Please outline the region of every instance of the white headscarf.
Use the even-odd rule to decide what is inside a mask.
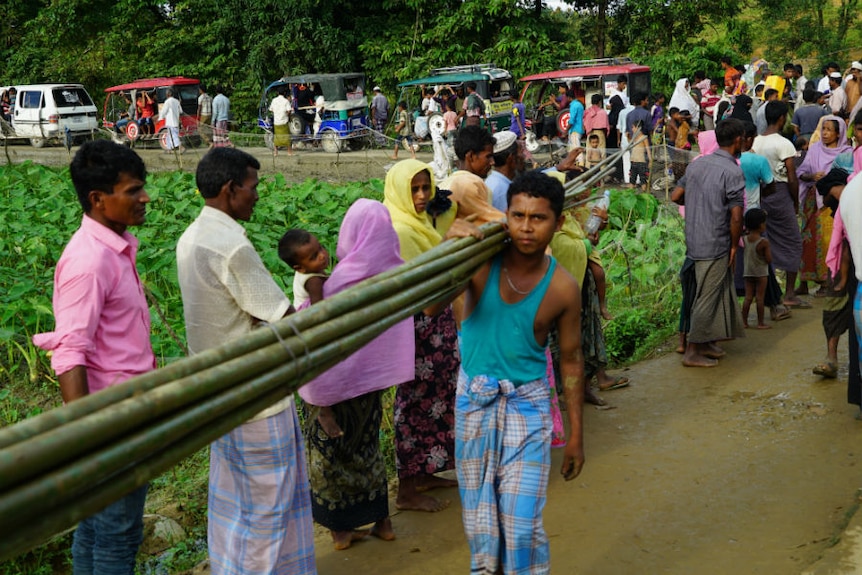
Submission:
[[[677,82],[673,93],[669,103],[668,108],[676,108],[680,110],[688,110],[692,116],[692,127],[696,129],[698,125],[700,109],[698,104],[691,95],[686,86],[688,82],[688,78],[681,78]]]

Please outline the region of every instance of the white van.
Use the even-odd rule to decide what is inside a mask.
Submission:
[[[32,146],[39,148],[51,141],[63,142],[67,135],[74,141],[92,137],[98,129],[97,109],[85,88],[80,84],[41,84],[15,86],[17,94],[11,121],[16,136],[29,139]]]

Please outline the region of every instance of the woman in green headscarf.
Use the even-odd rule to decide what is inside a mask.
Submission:
[[[399,485],[396,506],[400,509],[439,511],[450,503],[431,497],[421,492],[438,487],[453,487],[457,482],[433,476],[438,472],[454,468],[454,399],[460,361],[455,322],[450,306],[445,311],[430,317],[421,312],[414,317],[416,357],[414,381],[403,384],[397,388],[394,409],[395,446]],[[439,244],[455,219],[457,206],[437,192],[431,168],[425,163],[411,159],[396,163],[387,174],[384,193],[384,204],[389,210],[400,244],[401,257],[407,261]]]

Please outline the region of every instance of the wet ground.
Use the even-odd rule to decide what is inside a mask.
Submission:
[[[729,354],[716,369],[683,368],[673,350],[656,359],[637,364],[625,373],[633,381],[631,387],[603,394],[616,408],[600,412],[591,406],[585,410],[587,463],[580,477],[568,484],[558,475],[561,453],[556,449],[544,522],[551,541],[552,574],[780,574],[799,573],[811,567],[840,537],[858,502],[862,422],[853,419],[858,409],[846,403],[846,368],[836,380],[824,380],[810,373],[825,351],[818,302],[814,309],[794,311],[794,317],[766,331],[748,330],[748,338],[724,344]],[[347,551],[334,551],[325,533],[316,540],[320,574],[438,575],[469,572],[469,555],[461,524],[457,490],[440,493],[453,501],[451,508],[436,514],[395,512],[392,520],[399,540],[389,543],[374,539],[359,542]],[[829,568],[818,573],[848,572]]]

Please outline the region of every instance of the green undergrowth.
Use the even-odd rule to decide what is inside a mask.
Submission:
[[[0,167],[0,209],[7,231],[0,236],[0,425],[10,425],[60,405],[58,385],[46,355],[29,343],[33,334],[53,329],[51,302],[54,267],[66,243],[80,224],[81,211],[67,171],[27,163]],[[602,234],[600,246],[608,283],[608,299],[614,319],[605,325],[609,355],[616,366],[637,359],[674,331],[679,299],[678,272],[684,253],[683,226],[678,215],[651,196],[627,190],[613,190],[608,227]],[[146,186],[151,199],[146,224],[131,231],[140,239],[138,269],[143,283],[158,305],[151,304],[152,342],[160,366],[181,356],[184,331],[181,300],[176,278],[175,249],[176,241],[204,204],[195,188],[193,175],[181,171],[150,174]],[[277,242],[286,229],[299,226],[315,234],[334,257],[339,225],[348,207],[359,197],[382,199],[383,182],[379,180],[336,185],[310,180],[298,185],[289,185],[281,174],[263,177],[253,220],[244,227],[279,284],[290,294],[293,273],[277,258]],[[206,508],[208,449],[204,449],[152,481],[146,511],[174,517],[187,531],[188,539],[156,557],[141,557],[140,573],[182,573],[206,557]],[[62,573],[69,567],[69,535],[0,566],[0,575]],[[381,430],[381,444],[390,474],[394,475],[393,392],[384,395],[384,418]]]
[[[609,356],[613,364],[623,364],[642,359],[677,330],[681,290],[678,273],[685,256],[684,223],[675,207],[659,201],[653,195],[626,189],[612,191],[607,229],[602,232],[599,244],[607,279],[607,298],[613,319],[605,324],[604,332]]]

